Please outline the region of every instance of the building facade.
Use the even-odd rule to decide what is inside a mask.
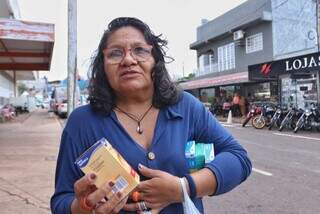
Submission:
[[[35,71],[46,71],[50,70],[52,56],[54,43],[54,25],[47,23],[41,23],[25,21],[20,20],[20,14],[17,0],[0,0],[0,79],[0,106],[8,103],[11,97],[15,97],[18,95],[17,90],[17,82],[23,80],[35,80]]]
[[[289,84],[292,76],[288,76],[269,78],[263,76],[251,78],[250,73],[249,66],[266,62],[270,62],[313,53],[318,51],[317,30],[316,2],[312,0],[249,0],[219,17],[213,20],[204,22],[197,29],[197,41],[191,44],[190,48],[197,51],[197,56],[198,68],[194,79],[180,84],[184,89],[199,97],[210,97],[231,96],[237,92],[256,101],[263,100],[282,101],[280,98],[285,90],[284,85]]]
[[[10,97],[14,96],[14,88],[13,71],[4,70],[6,71],[0,71],[0,106],[1,106],[8,103]],[[8,1],[0,0],[0,18],[19,18],[20,16],[20,12],[18,7],[17,6],[16,1],[12,1],[11,0],[10,5]]]

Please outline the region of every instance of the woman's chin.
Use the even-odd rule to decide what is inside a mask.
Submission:
[[[137,92],[145,89],[146,87],[140,83],[138,84],[139,83],[134,83],[130,82],[132,83],[128,83],[124,85],[121,87],[121,91],[126,92],[124,93]]]

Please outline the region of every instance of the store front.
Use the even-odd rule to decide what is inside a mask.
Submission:
[[[18,95],[17,90],[17,81],[22,80],[34,80],[34,71],[49,71],[51,66],[51,62],[54,44],[54,24],[32,22],[13,19],[8,19],[0,18],[0,104],[8,101],[10,97],[14,97]]]
[[[319,52],[311,54],[269,62],[249,66],[249,79],[253,81],[261,80],[268,81],[277,81],[279,84],[278,102],[285,107],[295,107],[304,109],[310,107],[310,105],[319,103],[320,98],[319,87],[320,54]]]
[[[210,102],[215,97],[220,97],[222,93],[226,96],[231,96],[232,98],[235,91],[239,92],[242,84],[248,82],[248,72],[241,72],[237,73],[229,74],[216,77],[210,77],[184,82],[179,84],[184,90],[189,92],[202,101],[202,100]]]

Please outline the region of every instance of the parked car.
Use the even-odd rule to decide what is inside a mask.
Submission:
[[[67,103],[67,87],[65,86],[57,86],[53,91],[51,96],[52,100],[51,104],[51,110],[55,113],[60,117],[66,117],[67,115],[68,104]],[[76,89],[76,94],[75,99],[77,100],[76,105],[77,106],[79,106],[80,102],[80,90],[78,86]]]
[[[68,105],[67,100],[63,100],[61,104],[60,102],[57,107],[57,114],[60,116],[58,117],[65,118],[67,117],[68,109]]]
[[[43,100],[41,107],[44,109],[50,109],[50,100],[48,99],[44,99],[46,100]]]

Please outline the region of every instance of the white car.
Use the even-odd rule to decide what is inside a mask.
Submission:
[[[67,117],[68,107],[67,101],[65,101],[63,102],[58,104],[57,109],[57,113],[59,117],[63,118]]]

